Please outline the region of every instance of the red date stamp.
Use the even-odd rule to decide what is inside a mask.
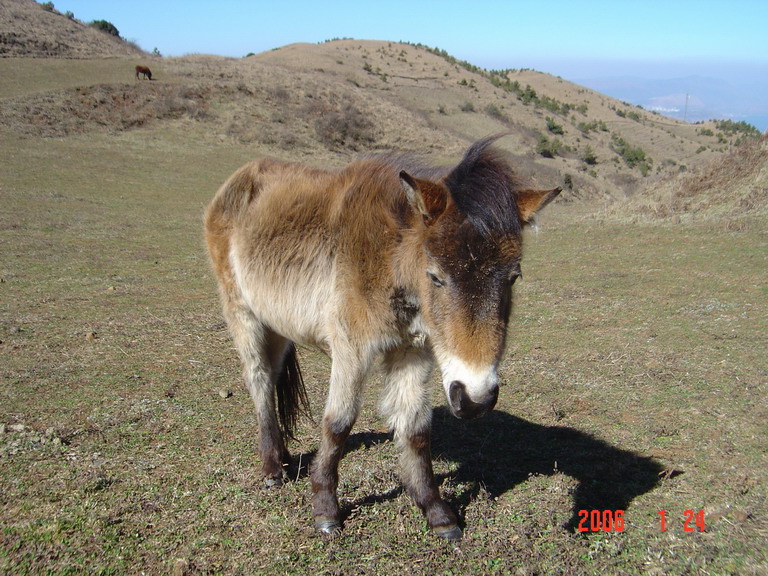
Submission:
[[[585,532],[589,531],[594,532],[602,531],[611,532],[619,532],[623,531],[625,527],[624,516],[624,510],[579,510],[578,515],[580,519],[577,528],[578,531]]]
[[[693,509],[684,510],[683,530],[687,532],[704,531],[706,527],[704,510],[700,510],[696,513]],[[658,513],[660,517],[660,528],[662,532],[667,530],[667,510],[659,510]]]
[[[578,510],[578,516],[580,520],[576,529],[581,532],[622,532],[625,528],[624,510]],[[704,510],[695,511],[692,509],[684,510],[683,528],[685,532],[705,531],[706,526]],[[658,514],[660,518],[660,530],[663,532],[668,530],[668,515],[666,510],[659,510]]]

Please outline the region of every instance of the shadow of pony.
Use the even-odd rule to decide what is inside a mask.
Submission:
[[[449,474],[436,474],[438,484],[447,478],[468,486],[459,496],[445,498],[455,510],[463,527],[466,507],[484,490],[492,497],[501,496],[534,475],[566,474],[576,480],[571,517],[564,527],[574,532],[580,520],[579,510],[626,510],[635,498],[650,491],[658,484],[663,465],[653,459],[613,446],[589,434],[570,427],[539,425],[496,409],[479,420],[463,421],[452,416],[446,407],[438,407],[433,410],[432,443],[433,457],[459,465]],[[396,499],[403,492],[402,486],[379,494],[372,494],[343,504],[343,521],[357,508]],[[347,453],[363,448],[371,448],[392,438],[391,434],[375,432],[353,433],[348,439],[345,449]],[[306,477],[315,451],[292,457],[291,474],[293,478]]]
[[[458,468],[450,475],[455,481],[468,484],[470,488],[462,493],[458,500],[449,501],[458,511],[462,519],[467,505],[484,489],[493,497],[498,497],[524,482],[532,475],[566,474],[578,482],[573,495],[572,515],[564,527],[573,532],[579,523],[579,510],[625,510],[635,498],[652,490],[659,482],[659,475],[665,467],[654,459],[626,450],[617,448],[589,434],[570,427],[539,425],[497,410],[476,421],[466,422],[455,419],[444,406],[434,409],[432,456],[458,463]]]

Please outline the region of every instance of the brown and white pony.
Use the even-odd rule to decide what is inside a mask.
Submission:
[[[504,350],[514,281],[521,275],[522,231],[540,209],[555,198],[561,190],[531,190],[522,185],[500,151],[491,146],[498,135],[473,143],[459,164],[449,169],[423,167],[403,155],[358,160],[338,172],[271,160],[254,161],[237,170],[218,191],[205,214],[205,234],[227,322],[242,361],[245,381],[257,411],[263,472],[268,486],[281,485],[290,455],[285,447],[299,414],[307,405],[294,345],[316,346],[329,354],[332,364],[319,448],[310,469],[315,527],[330,535],[341,529],[341,513],[337,497],[338,467],[345,442],[358,415],[363,397],[363,384],[376,359],[382,358],[385,386],[380,407],[400,449],[402,481],[435,534],[452,540],[462,536],[454,511],[441,499],[433,474],[430,449],[431,413],[429,382],[434,365],[439,366],[450,412],[460,419],[479,417],[495,407],[499,391],[498,366]]]
[[[150,68],[142,65],[137,65],[135,68],[135,74],[137,81],[142,74],[144,79],[152,80],[152,74]]]

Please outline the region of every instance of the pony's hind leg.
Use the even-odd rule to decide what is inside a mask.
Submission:
[[[262,472],[267,487],[283,485],[284,477],[284,466],[290,461],[290,456],[286,448],[284,436],[279,425],[275,403],[275,384],[282,368],[281,363],[289,342],[262,324],[247,307],[234,305],[225,307],[225,316],[242,363],[244,380],[254,404],[258,423],[259,451],[262,462]]]
[[[270,380],[266,387],[258,386],[249,386],[249,390],[257,411],[259,427],[260,454],[263,462],[263,473],[267,487],[281,486],[286,478],[288,466],[290,462],[290,454],[286,447],[286,439],[293,434],[291,427],[281,427],[277,414],[282,412],[275,407],[275,391],[286,361],[286,355],[292,344],[289,340],[268,329],[266,333],[269,373]]]
[[[437,536],[451,540],[459,540],[462,536],[455,514],[441,497],[434,476],[431,453],[431,420],[432,412],[428,384],[433,365],[432,356],[423,348],[408,348],[392,351],[385,356],[384,363],[386,382],[385,392],[381,402],[381,410],[394,434],[395,440],[401,452],[400,460],[402,481],[407,492],[425,515],[428,525]]]

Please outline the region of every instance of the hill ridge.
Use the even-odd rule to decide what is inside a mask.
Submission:
[[[81,67],[61,61],[73,52],[61,42],[55,58],[41,54],[33,43],[27,55],[39,59],[39,64],[17,57],[0,58],[2,115],[6,127],[31,136],[63,137],[92,130],[147,129],[158,122],[192,121],[203,138],[223,138],[253,149],[255,153],[341,164],[358,153],[393,149],[419,151],[443,160],[458,153],[468,142],[495,132],[509,133],[500,143],[512,156],[520,172],[543,185],[565,186],[564,199],[619,198],[633,195],[673,176],[703,167],[734,147],[743,135],[722,130],[715,122],[690,124],[647,111],[554,76],[529,69],[489,71],[457,59],[442,50],[418,44],[376,40],[338,39],[317,44],[295,43],[239,59],[208,55],[151,59],[156,81],[144,84],[134,81],[132,70],[142,52],[120,52],[131,47],[120,40],[58,14],[47,12],[31,0],[1,0],[2,9],[16,19],[0,23],[0,40],[15,30],[24,30],[31,19],[51,29],[40,37],[62,37],[61,26],[75,26],[70,33],[104,41],[91,52],[76,52],[89,61]],[[37,82],[30,79],[41,66],[47,71]],[[114,58],[120,63],[104,64]]]
[[[247,58],[296,71],[313,67],[319,71],[396,101],[427,119],[429,123],[470,140],[492,132],[511,131],[515,143],[507,146],[537,171],[557,175],[568,183],[578,182],[582,188],[598,194],[633,193],[654,178],[706,164],[736,143],[736,137],[724,136],[712,122],[694,125],[652,113],[551,75],[528,69],[490,72],[454,58],[443,51],[425,46],[395,42],[345,39],[329,41],[318,45],[293,44]]]
[[[73,58],[85,58],[142,56],[146,55],[140,48],[122,39],[98,30],[75,19],[46,8],[33,0],[0,0],[0,57]]]

